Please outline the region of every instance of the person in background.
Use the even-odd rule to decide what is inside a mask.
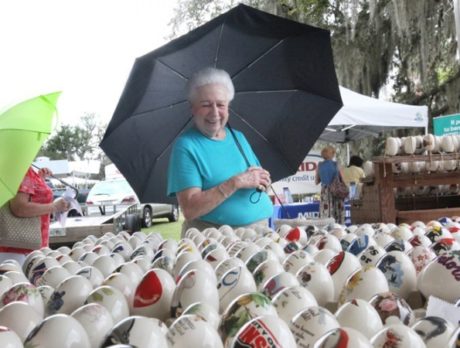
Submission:
[[[364,162],[362,158],[355,155],[350,158],[349,166],[342,170],[343,179],[345,183],[350,189],[350,199],[353,199],[355,197],[356,189],[360,183],[360,180],[365,177],[364,169],[363,171],[362,167]]]
[[[333,196],[330,192],[329,186],[333,181],[336,176],[340,174],[340,170],[337,162],[333,160],[335,153],[335,149],[331,146],[326,146],[321,150],[321,155],[324,160],[318,164],[316,172],[316,179],[315,177],[316,184],[321,184],[320,205],[320,218],[334,218],[337,223],[342,224],[344,223],[345,217],[344,201]]]
[[[69,204],[62,198],[53,201],[53,195],[52,191],[45,182],[44,177],[52,174],[49,169],[45,168],[40,169],[37,174],[33,168],[29,168],[23,180],[20,185],[18,192],[8,203],[12,214],[18,217],[40,217],[41,221],[41,230],[36,233],[41,233],[42,241],[42,247],[48,246],[49,240],[50,213],[63,212],[69,210]],[[27,254],[33,250],[0,246],[0,263],[8,259],[13,259],[17,261],[22,265]]]
[[[194,227],[201,231],[206,228],[227,225],[234,227],[262,225],[268,227],[268,218],[272,215],[273,205],[265,190],[271,184],[270,173],[262,168],[250,145],[242,133],[229,127],[227,123],[229,116],[229,104],[234,96],[234,87],[230,77],[226,71],[213,68],[206,68],[197,72],[190,80],[187,87],[188,97],[191,107],[193,126],[184,132],[174,143],[169,164],[167,194],[171,196],[176,196],[185,219],[182,229],[182,238],[189,227]],[[245,162],[245,155],[250,165]]]

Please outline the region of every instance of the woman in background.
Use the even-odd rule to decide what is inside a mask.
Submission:
[[[5,204],[9,204],[12,214],[19,218],[36,217],[40,217],[41,221],[41,230],[36,233],[41,233],[42,241],[42,247],[48,246],[49,240],[50,213],[63,212],[69,210],[69,204],[62,198],[58,199],[53,202],[53,195],[52,191],[47,185],[44,180],[45,177],[51,175],[50,169],[43,168],[36,172],[30,167],[23,180],[15,197]],[[13,259],[17,261],[22,265],[27,254],[33,250],[18,248],[8,247],[0,245],[0,263],[8,259]]]
[[[345,219],[344,200],[334,197],[331,193],[329,187],[337,175],[341,175],[337,162],[333,160],[335,153],[335,149],[331,146],[326,146],[321,150],[321,155],[324,160],[318,164],[316,172],[316,184],[321,184],[320,213],[320,218],[334,218],[336,223],[343,224]]]
[[[350,199],[353,199],[355,196],[356,190],[360,183],[361,179],[365,177],[364,169],[363,171],[362,167],[364,162],[362,158],[355,155],[350,158],[349,166],[342,171],[344,183],[349,187],[350,191]]]

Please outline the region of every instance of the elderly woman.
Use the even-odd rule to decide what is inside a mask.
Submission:
[[[193,120],[193,126],[183,133],[176,141],[173,147],[168,170],[168,196],[176,195],[185,219],[182,231],[182,236],[188,228],[195,227],[200,230],[209,227],[218,227],[222,225],[229,225],[233,227],[261,225],[267,226],[268,218],[272,215],[273,207],[270,199],[264,191],[271,184],[269,172],[263,169],[247,140],[242,133],[228,127],[229,105],[234,96],[234,88],[230,77],[227,72],[213,68],[206,68],[197,72],[190,80],[187,89]],[[246,163],[245,156],[250,165]]]
[[[52,174],[49,169],[43,168],[36,172],[30,167],[21,183],[17,195],[7,203],[13,215],[20,218],[35,217],[40,217],[40,231],[36,232],[41,234],[42,243],[42,247],[48,246],[49,238],[50,214],[67,211],[70,204],[61,198],[53,201],[53,195],[52,191],[47,185],[43,178]],[[27,249],[10,247],[0,245],[0,262],[9,259],[13,259],[17,261],[22,265],[28,253],[32,251]]]
[[[337,175],[341,175],[340,170],[336,161],[332,161],[335,155],[335,149],[331,146],[326,146],[321,150],[321,155],[324,160],[318,164],[316,172],[316,184],[321,184],[320,213],[320,218],[334,218],[337,223],[343,224],[345,219],[344,200],[335,197],[331,194],[329,186]]]

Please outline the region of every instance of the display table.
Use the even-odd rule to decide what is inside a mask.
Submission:
[[[279,205],[274,205],[273,214],[270,220],[270,227],[274,228],[275,224],[274,221],[280,219],[295,219],[299,218],[312,219],[319,218],[319,211],[320,205],[319,201],[308,203],[299,203],[283,204],[283,207]],[[345,204],[345,223],[347,226],[351,224],[350,213],[350,205],[347,201]]]

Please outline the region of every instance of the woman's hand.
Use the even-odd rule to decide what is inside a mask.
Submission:
[[[52,176],[53,175],[51,170],[49,168],[43,167],[38,170],[38,174],[43,178],[45,178],[49,176]]]
[[[249,167],[248,170],[240,174],[235,177],[236,185],[237,189],[244,188],[256,188],[264,192],[271,184],[270,173],[266,170],[260,167]]]
[[[69,202],[62,198],[57,198],[53,203],[53,212],[64,212],[69,210],[70,206]]]

